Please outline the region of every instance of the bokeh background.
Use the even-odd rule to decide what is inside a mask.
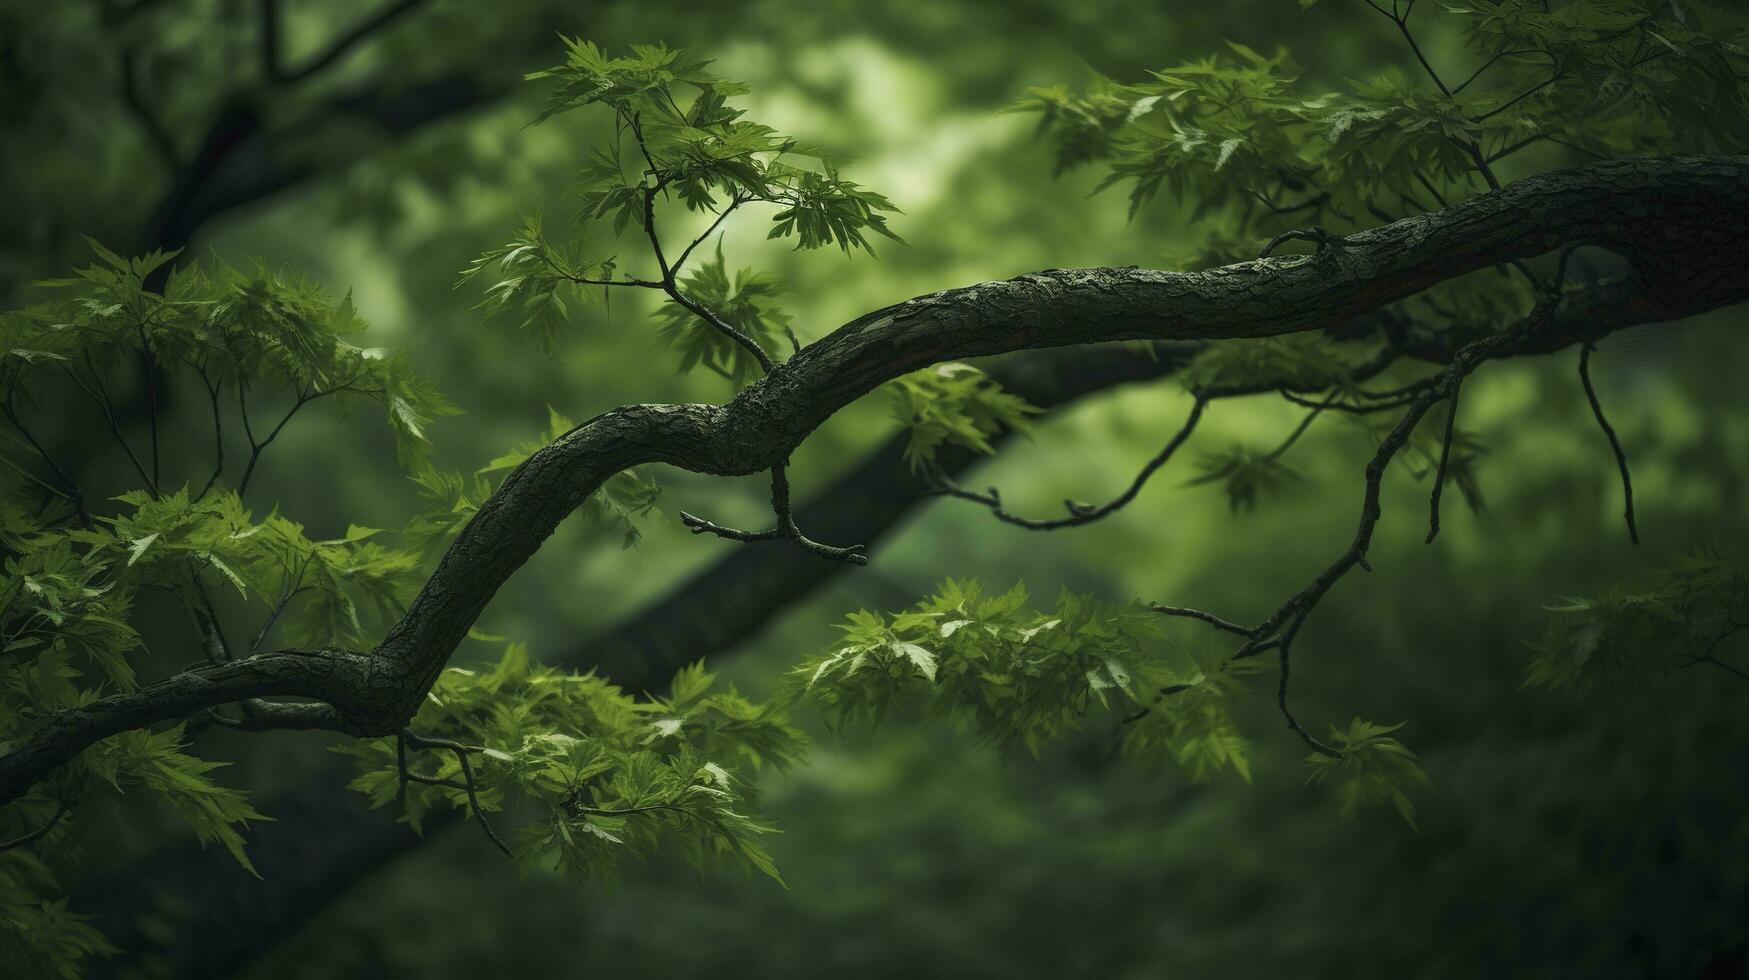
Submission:
[[[771,845],[789,886],[655,858],[607,891],[519,873],[471,830],[440,825],[423,844],[335,791],[345,778],[319,735],[202,736],[277,823],[261,843],[301,821],[325,829],[277,865],[322,880],[287,897],[214,865],[152,807],[118,808],[72,889],[129,950],[107,972],[276,978],[350,976],[1556,977],[1749,975],[1749,689],[1721,672],[1679,671],[1659,684],[1572,700],[1519,689],[1523,664],[1556,596],[1593,592],[1710,539],[1743,544],[1749,452],[1742,309],[1611,337],[1593,370],[1633,461],[1644,545],[1627,545],[1612,458],[1589,416],[1570,355],[1490,367],[1465,389],[1465,424],[1486,439],[1483,515],[1448,505],[1446,533],[1423,547],[1424,485],[1393,472],[1370,574],[1347,580],[1307,628],[1296,679],[1304,719],[1400,721],[1434,781],[1417,835],[1386,811],[1341,820],[1331,799],[1304,784],[1303,752],[1261,694],[1245,719],[1256,753],[1254,786],[1119,758],[1102,726],[1032,756],[1005,754],[954,729],[895,717],[876,732],[824,733],[805,767],[766,780],[767,812],[787,831]],[[636,296],[584,310],[548,359],[473,312],[454,275],[534,208],[565,209],[564,188],[602,121],[579,114],[527,129],[542,93],[519,75],[560,59],[559,31],[613,47],[646,40],[708,47],[722,74],[752,83],[751,115],[852,160],[847,175],[892,197],[909,247],[883,246],[879,261],[769,247],[757,220],[727,233],[729,262],[781,273],[798,332],[816,338],[856,314],[922,292],[1049,267],[1160,263],[1212,231],[1167,201],[1126,222],[1121,195],[1088,196],[1098,173],[1057,176],[1027,117],[998,113],[1030,85],[1077,84],[1094,71],[1124,79],[1240,41],[1263,51],[1286,45],[1316,78],[1362,73],[1402,58],[1399,37],[1360,4],[1235,0],[1223,4],[937,0],[608,0],[415,3],[306,79],[260,82],[256,4],[226,0],[68,2],[0,4],[0,295],[21,302],[32,280],[86,259],[81,232],[123,251],[164,245],[301,270],[354,299],[381,345],[405,346],[466,412],[435,429],[439,466],[467,471],[544,428],[548,406],[578,419],[629,401],[723,401],[726,381],[675,374]],[[1029,535],[952,501],[919,505],[873,546],[870,567],[819,576],[751,635],[695,651],[748,691],[770,692],[784,669],[830,642],[844,612],[905,607],[946,576],[1188,604],[1259,617],[1341,550],[1352,530],[1366,435],[1335,418],[1318,424],[1294,454],[1305,479],[1249,513],[1168,468],[1127,511],[1076,531]],[[480,625],[553,660],[592,664],[592,642],[722,559],[733,544],[688,535],[677,511],[753,525],[766,506],[764,484],[661,471],[662,507],[638,546],[569,526],[498,596]],[[1034,513],[1113,493],[1176,427],[1189,400],[1171,379],[1119,388],[1057,411],[970,477]],[[378,426],[311,412],[266,456],[262,495],[320,535],[403,524],[419,505]],[[841,413],[795,454],[800,497],[823,493],[893,431],[879,394]],[[1298,420],[1289,405],[1221,402],[1197,438],[1205,448],[1274,443]],[[369,13],[340,0],[281,4],[294,70]],[[173,405],[187,439],[203,438],[202,403]],[[616,647],[602,670],[657,685]],[[91,454],[79,466],[99,478],[120,461]],[[1456,50],[1429,27],[1435,57]]]

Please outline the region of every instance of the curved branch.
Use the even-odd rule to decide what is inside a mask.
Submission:
[[[1636,545],[1640,543],[1635,517],[1631,476],[1627,458],[1616,431],[1607,419],[1590,376],[1589,361],[1593,347],[1590,343],[1582,344],[1578,371],[1589,405],[1598,424],[1608,440],[1617,463],[1622,484],[1624,500],[1624,516],[1631,542]]]
[[[57,801],[57,807],[45,823],[33,830],[10,840],[0,842],[0,853],[30,844],[44,837],[54,829],[68,810],[68,802],[63,798]]]
[[[1273,336],[1336,325],[1464,273],[1578,244],[1602,245],[1630,260],[1644,307],[1666,320],[1749,299],[1749,156],[1612,161],[1541,174],[1457,205],[1347,237],[1344,248],[1309,257],[1260,259],[1198,274],[1130,268],[1055,270],[918,297],[862,316],[793,356],[725,405],[636,405],[608,411],[564,434],[513,471],[458,535],[404,615],[369,657],[340,653],[264,655],[191,670],[142,691],[113,696],[53,716],[0,761],[0,803],[12,800],[94,741],[131,728],[175,719],[248,696],[300,696],[330,703],[339,730],[356,735],[389,735],[401,730],[487,603],[560,523],[610,476],[632,466],[658,462],[712,475],[743,475],[779,466],[802,440],[836,411],[894,377],[939,362],[1027,349],[1129,339],[1183,340]]]
[[[1423,543],[1432,543],[1440,532],[1440,507],[1444,485],[1448,477],[1450,457],[1456,431],[1455,424],[1458,412],[1461,386],[1452,387],[1437,466],[1433,476],[1433,484],[1430,494],[1429,531]]]
[[[1166,464],[1193,433],[1208,404],[1208,398],[1198,393],[1184,422],[1158,453],[1149,459],[1124,491],[1103,505],[1093,506],[1066,499],[1063,504],[1070,514],[1064,518],[1046,519],[1030,518],[1007,511],[1003,506],[997,488],[991,487],[985,495],[966,490],[940,472],[929,472],[930,480],[937,485],[934,493],[976,503],[986,507],[1000,521],[1031,530],[1052,530],[1095,522],[1121,509],[1134,500],[1155,472]]]
[[[365,807],[361,795],[320,778],[315,785],[274,799],[270,808],[280,819],[251,832],[250,852],[265,881],[238,875],[230,855],[182,841],[127,869],[86,883],[74,905],[98,913],[104,932],[134,955],[139,949],[131,912],[164,892],[193,899],[202,913],[164,954],[186,971],[223,974],[295,926],[350,884],[465,821],[463,809],[442,809],[429,814],[422,838]],[[594,668],[627,690],[661,692],[674,672],[689,662],[731,653],[783,611],[820,589],[852,565],[822,562],[790,548],[733,549],[619,624],[546,656],[550,663],[582,671]],[[1154,345],[1146,356],[1117,344],[1015,354],[987,365],[989,377],[1037,407],[1050,409],[1129,384],[1159,381],[1178,370],[1206,345],[1184,342]],[[798,509],[797,520],[835,540],[877,541],[931,500],[902,457],[910,436],[901,431]],[[1556,326],[1537,340],[1546,355],[1564,338],[1598,337],[1647,322],[1627,283],[1610,281],[1566,291]],[[944,446],[939,463],[955,476],[990,457]],[[1411,355],[1443,364],[1451,352],[1431,342]],[[1403,318],[1384,309],[1373,315],[1387,331],[1402,332]],[[1211,613],[1149,604],[1163,615],[1203,619]],[[1425,382],[1375,394],[1381,397],[1412,396]],[[1250,627],[1222,620],[1225,625],[1208,624],[1248,638]],[[1275,648],[1266,640],[1259,653]]]
[[[295,83],[318,73],[343,57],[347,52],[403,14],[421,4],[425,0],[392,0],[371,15],[361,20],[350,29],[333,39],[324,50],[314,55],[304,64],[294,69],[285,70],[277,48],[277,38],[263,41],[263,45],[270,45],[274,48],[269,58],[271,73],[275,80],[282,83]],[[265,2],[262,6],[270,12],[274,4]],[[264,18],[271,18],[272,13],[264,13]]]
[[[304,696],[340,704],[369,703],[372,690],[383,690],[373,658],[341,651],[280,651],[217,664],[203,663],[140,690],[114,695],[52,715],[0,761],[0,804],[11,802],[45,776],[99,740],[129,730],[189,718],[219,705],[262,696]],[[364,735],[339,711],[329,711],[314,719],[305,710],[299,715],[310,723],[275,727],[323,728]]]

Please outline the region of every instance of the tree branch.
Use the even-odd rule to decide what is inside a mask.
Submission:
[[[346,734],[386,736],[402,730],[462,639],[501,585],[535,552],[561,521],[616,472],[655,461],[710,475],[743,475],[779,466],[795,446],[836,411],[894,377],[939,362],[1027,349],[1129,339],[1187,340],[1274,336],[1340,324],[1453,276],[1579,244],[1604,246],[1630,260],[1644,307],[1669,320],[1749,298],[1749,157],[1694,157],[1614,161],[1541,174],[1455,206],[1347,237],[1345,247],[1319,256],[1254,260],[1205,273],[1176,273],[1132,268],[1050,271],[935,293],[866,314],[811,345],[724,405],[633,405],[602,413],[535,453],[505,479],[453,542],[405,613],[371,654],[280,652],[195,668],[140,691],[111,696],[52,716],[0,761],[0,803],[9,802],[100,738],[249,697],[298,695],[332,705],[335,727]],[[1316,598],[1363,556],[1370,526],[1364,522],[1354,550],[1302,594]],[[1447,385],[1427,388],[1387,441],[1401,442]],[[1513,336],[1514,344],[1532,345],[1553,313]],[[1453,369],[1480,356],[1473,345],[1459,351]],[[1364,514],[1377,508],[1376,490],[1370,488]]]
[[[0,405],[0,411],[17,432],[21,435],[61,482],[65,490],[58,491],[74,505],[81,525],[89,530],[92,526],[92,521],[79,486],[67,472],[25,426],[13,407],[14,391],[8,391],[4,405]]]
[[[0,842],[0,853],[29,844],[44,837],[53,830],[67,811],[68,807],[68,802],[64,798],[57,801],[57,807],[50,817],[39,827],[15,838]]]
[[[992,486],[985,495],[968,491],[943,474],[932,470],[928,475],[936,487],[934,493],[976,503],[986,507],[998,520],[1031,530],[1051,530],[1091,523],[1119,510],[1135,499],[1154,473],[1168,462],[1193,433],[1207,406],[1209,398],[1198,393],[1182,425],[1157,454],[1144,465],[1124,491],[1103,505],[1091,506],[1066,499],[1063,504],[1069,513],[1066,517],[1050,519],[1034,519],[1012,513],[1003,508],[998,489]]]
[[[292,83],[301,81],[321,71],[340,59],[351,49],[405,13],[420,5],[424,0],[396,0],[385,4],[375,13],[357,23],[354,27],[335,38],[326,48],[301,66],[292,70],[284,70],[276,47],[274,58],[274,77],[281,82]],[[264,7],[272,7],[272,0],[264,0]]]
[[[859,544],[845,547],[829,546],[810,539],[801,531],[793,516],[786,461],[771,469],[773,507],[778,523],[775,527],[761,531],[749,532],[723,526],[685,512],[680,514],[683,523],[695,534],[708,533],[730,540],[746,543],[774,540],[789,540],[806,552],[822,559],[860,565],[868,564],[864,546]]]
[[[1581,345],[1578,372],[1590,407],[1599,426],[1608,440],[1617,463],[1621,479],[1624,499],[1624,516],[1632,543],[1637,545],[1639,541],[1634,511],[1631,475],[1625,452],[1615,431],[1605,415],[1590,376],[1589,363],[1592,345],[1587,343]]]
[[[1455,434],[1455,422],[1457,418],[1461,385],[1451,390],[1441,447],[1441,451],[1433,478],[1433,484],[1430,494],[1429,530],[1424,543],[1432,543],[1440,532],[1440,507],[1444,483],[1447,479],[1450,456]]]
[[[475,748],[451,740],[420,735],[409,729],[405,729],[398,735],[397,750],[402,793],[409,781],[456,789],[465,793],[471,813],[493,844],[507,856],[514,856],[512,851],[490,824],[478,800],[477,785],[469,755]],[[412,772],[407,763],[405,751],[407,747],[423,750],[447,750],[453,753],[463,774],[463,783],[421,776]]]
[[[251,832],[250,852],[265,881],[241,874],[227,854],[186,842],[166,847],[125,870],[89,882],[76,897],[75,906],[98,914],[104,932],[136,956],[146,944],[134,932],[134,911],[163,893],[186,897],[200,913],[170,948],[153,947],[184,970],[228,975],[246,956],[294,928],[340,891],[418,845],[466,822],[458,808],[432,811],[420,838],[365,806],[360,795],[330,780],[268,801],[278,819]],[[851,565],[819,562],[791,548],[734,549],[622,622],[546,659],[571,669],[599,671],[627,690],[660,692],[677,669],[698,659],[727,655],[790,606],[822,588]],[[1147,355],[1118,344],[1018,353],[986,365],[990,378],[1037,407],[1051,409],[1125,385],[1163,380],[1205,347],[1201,342],[1155,343]],[[901,431],[798,509],[798,521],[835,539],[875,542],[932,499],[902,457],[909,435]],[[1646,313],[1625,283],[1611,281],[1566,291],[1556,325],[1518,353],[1541,354],[1645,322]],[[944,446],[937,462],[957,477],[991,457]],[[1192,617],[1246,638],[1251,629],[1198,610],[1150,605],[1163,615]],[[1456,350],[1434,340],[1406,353],[1431,362],[1448,363]],[[1389,310],[1372,314],[1387,333],[1402,333],[1401,317]],[[321,709],[328,706],[255,703],[255,710]],[[1425,381],[1376,395],[1392,398],[1416,393]],[[275,728],[297,728],[282,716],[271,720]],[[227,727],[250,729],[248,721],[224,720]],[[997,432],[991,442],[1002,443],[1011,435]]]

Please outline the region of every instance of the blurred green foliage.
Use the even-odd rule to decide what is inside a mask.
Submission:
[[[1740,396],[1742,311],[1600,344],[1597,377],[1634,461],[1645,547],[1626,547],[1612,462],[1566,359],[1496,365],[1465,388],[1463,422],[1490,450],[1452,475],[1487,493],[1487,513],[1451,513],[1437,546],[1422,547],[1424,485],[1393,471],[1372,566],[1333,595],[1301,641],[1296,710],[1306,719],[1400,718],[1434,789],[1415,796],[1418,834],[1376,809],[1340,820],[1340,795],[1304,785],[1302,751],[1264,698],[1233,698],[1210,723],[1249,732],[1250,785],[1113,760],[1122,735],[1097,725],[1029,755],[975,740],[897,699],[877,731],[817,732],[806,761],[742,787],[787,834],[758,838],[788,883],[692,869],[663,852],[618,871],[616,889],[584,891],[540,872],[526,879],[474,834],[451,835],[370,879],[252,967],[249,976],[694,975],[833,976],[1733,976],[1749,974],[1749,748],[1741,681],[1708,666],[1592,679],[1593,661],[1637,653],[1674,618],[1694,635],[1666,652],[1706,656],[1743,583],[1703,541],[1743,547],[1749,424]],[[849,162],[843,170],[902,209],[880,263],[795,253],[757,228],[727,227],[688,286],[778,352],[892,300],[1043,267],[1167,262],[1191,253],[1254,254],[1256,231],[1152,193],[1258,173],[1334,132],[1328,156],[1299,163],[1374,177],[1342,185],[1401,196],[1385,154],[1409,154],[1456,184],[1465,161],[1426,156],[1397,88],[1351,119],[1264,118],[1198,103],[1204,129],[1168,167],[1135,150],[1128,108],[1212,75],[1273,112],[1359,65],[1418,70],[1389,23],[1356,2],[1187,4],[746,2],[600,5],[582,14],[566,3],[431,4],[272,110],[308,122],[262,152],[318,175],[200,229],[194,248],[306,272],[363,317],[467,414],[406,430],[306,418],[261,462],[299,555],[369,547],[349,526],[403,527],[418,514],[436,543],[463,521],[531,435],[630,401],[722,401],[734,389],[709,372],[674,375],[674,352],[739,381],[753,366],[633,289],[536,325],[553,358],[517,352],[450,286],[456,270],[501,245],[518,212],[570,213],[581,148],[613,137],[605,119],[525,129],[544,93],[504,82],[550,63],[558,29],[621,51],[630,42],[707,43],[721,74],[749,81],[748,113]],[[1279,402],[1216,405],[1197,441],[1216,451],[1205,474],[1227,497],[1168,469],[1131,510],[1073,532],[1033,536],[943,501],[879,544],[874,564],[795,604],[761,636],[711,663],[756,700],[778,695],[782,671],[845,642],[833,627],[849,609],[907,609],[948,574],[1104,597],[1152,596],[1258,618],[1345,544],[1372,431],[1343,418],[1318,419],[1292,452],[1294,479],[1252,471],[1302,415]],[[20,217],[0,240],[4,289],[85,260],[79,232],[142,251],[168,176],[150,129],[198,135],[255,44],[238,6],[217,1],[114,20],[102,4],[0,12],[7,114],[0,208]],[[662,472],[662,511],[647,477],[607,488],[597,520],[573,522],[496,599],[481,628],[520,639],[538,663],[658,597],[732,545],[694,537],[665,515],[686,506],[749,527],[769,518],[765,485]],[[1040,509],[1123,485],[1187,409],[1189,395],[1158,385],[1119,391],[1040,420],[980,473]],[[450,71],[502,86],[477,111],[399,135],[327,111],[388,65],[403,85]],[[807,496],[888,434],[923,375],[840,413],[794,456],[798,496]],[[1659,108],[1670,93],[1719,85],[1703,67],[1610,110],[1635,113],[1626,144],[1581,144],[1595,153],[1700,146],[1742,124],[1740,101],[1698,118]],[[257,802],[326,772],[301,743],[212,734],[210,744]],[[538,664],[481,652],[435,711],[451,735],[482,730],[490,687],[547,676]],[[1418,38],[1437,65],[1479,66],[1455,28],[1473,16],[1513,45],[1547,25],[1498,18],[1476,5],[1417,9]],[[94,876],[184,832],[172,815],[129,804],[99,815],[105,841],[80,866]],[[1134,193],[1095,195],[1103,174],[1033,136],[1034,119],[1000,112],[1031,86],[1053,122],[1107,133],[1101,150]],[[1188,387],[1269,365],[1340,378],[1324,345],[1228,345],[1183,376]],[[1519,298],[1511,280],[1484,273],[1422,300],[1451,325],[1492,323]],[[916,437],[971,445],[1024,417],[963,375],[967,404]],[[285,31],[307,53],[357,16],[349,3],[294,5]],[[208,439],[204,390],[168,391],[167,441]],[[91,444],[74,463],[105,496],[131,485],[128,462]],[[1212,652],[1199,624],[1170,623],[1151,642],[1187,664]],[[715,778],[691,763],[620,795],[683,795]],[[428,432],[433,469],[413,485],[387,460]],[[1534,146],[1498,164],[1507,180],[1569,151]],[[131,71],[158,116],[144,125],[117,95]],[[507,770],[538,784],[549,746],[534,745]],[[571,680],[623,711],[659,710],[590,681]],[[265,567],[235,569],[252,593],[282,591]],[[1391,731],[1341,730],[1396,761]],[[47,417],[45,439],[87,430],[92,418]],[[316,286],[269,279],[295,313]],[[1674,570],[1643,589],[1618,590],[1656,564]],[[1359,197],[1333,203],[1364,226],[1369,202]],[[1510,112],[1481,135],[1512,145]],[[808,241],[849,243],[829,220]],[[1585,65],[1588,83],[1612,86],[1607,65]],[[227,796],[217,829],[245,816]],[[785,283],[780,313],[764,278]]]

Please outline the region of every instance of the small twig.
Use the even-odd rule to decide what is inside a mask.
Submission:
[[[222,376],[216,383],[208,380],[205,370],[200,368],[200,376],[209,393],[214,430],[215,452],[215,467],[194,501],[202,500],[223,473],[224,459],[224,445],[222,427],[222,414],[219,406],[220,394],[223,382]]]
[[[723,526],[683,511],[680,515],[683,523],[695,534],[708,534],[745,543],[781,539],[790,541],[805,551],[823,559],[861,565],[868,563],[864,545],[860,544],[844,547],[826,545],[808,538],[800,529],[793,517],[790,488],[786,474],[787,460],[772,468],[772,503],[778,523],[775,527],[759,531],[745,531]]]
[[[680,514],[683,524],[695,534],[711,534],[729,540],[746,543],[783,539],[784,535],[780,528],[774,527],[757,531],[747,531],[719,524],[682,510]]]
[[[1424,54],[1407,26],[1408,12],[1398,16],[1393,5],[1393,12],[1387,13],[1369,0],[1369,4],[1392,20],[1409,45],[1412,51],[1430,78],[1444,95],[1449,97],[1454,93],[1447,87]],[[1413,9],[1412,2],[1409,9]]]
[[[1211,397],[1198,393],[1182,426],[1158,453],[1146,463],[1123,492],[1105,504],[1095,507],[1071,501],[1063,502],[1070,516],[1051,519],[1036,519],[1014,514],[1004,509],[998,490],[993,487],[983,495],[964,489],[936,467],[927,473],[934,486],[929,493],[970,501],[986,507],[998,520],[1031,530],[1050,530],[1087,524],[1101,519],[1122,508],[1136,498],[1153,474],[1168,462],[1193,433]]]
[[[1398,400],[1418,393],[1433,384],[1436,380],[1436,376],[1418,380],[1395,388],[1378,391],[1355,388],[1357,394],[1364,398],[1376,400]]]
[[[689,244],[683,250],[676,259],[671,271],[677,274],[684,266],[692,252],[713,233],[731,213],[748,200],[737,195],[727,204],[706,229]]]
[[[1314,225],[1307,228],[1286,231],[1274,237],[1261,251],[1259,257],[1268,257],[1278,247],[1288,241],[1295,240],[1311,242],[1316,245],[1315,254],[1322,254],[1327,250],[1337,250],[1347,245],[1347,238],[1334,234],[1319,226]]]
[[[323,51],[293,70],[284,70],[278,49],[278,28],[273,17],[273,1],[265,0],[262,4],[262,59],[268,68],[268,74],[275,82],[300,82],[337,61],[353,47],[395,19],[421,4],[424,0],[394,0],[331,41]]]
[[[695,241],[682,252],[680,260],[672,265],[668,263],[656,228],[654,209],[656,196],[665,191],[667,179],[651,155],[642,132],[640,116],[634,114],[623,118],[647,164],[652,181],[644,187],[643,223],[660,275],[659,286],[675,303],[688,311],[750,353],[766,374],[775,367],[776,362],[752,337],[728,323],[712,311],[688,297],[680,290],[675,277],[680,265],[704,236]],[[731,205],[721,213],[711,227],[715,228],[737,205]]]
[[[407,772],[404,777],[406,782],[452,789],[465,792],[468,788],[465,784],[452,780],[426,776],[417,773]]]
[[[300,392],[292,406],[261,442],[256,442],[249,428],[246,405],[243,404],[243,387],[239,384],[239,403],[243,416],[245,428],[251,447],[251,454],[236,490],[240,498],[246,490],[261,455],[274,441],[299,410],[307,404],[326,396],[351,389],[355,378],[329,388],[311,392]]]
[[[40,488],[52,497],[57,497],[73,503],[74,498],[66,491],[42,479],[8,458],[0,457],[0,463]],[[47,507],[45,499],[43,506]]]
[[[152,496],[158,497],[157,486],[122,433],[115,413],[112,400],[91,356],[90,349],[83,352],[88,369],[92,372],[95,390],[85,385],[71,369],[63,367],[81,388],[98,403],[108,428],[114,438],[124,451],[133,467]]]
[[[65,798],[58,800],[57,808],[50,818],[40,827],[16,838],[0,843],[0,852],[8,851],[34,842],[46,836],[60,821],[69,808]]]
[[[228,642],[225,637],[212,600],[197,572],[194,578],[196,591],[203,605],[203,610],[190,610],[194,614],[208,654],[208,658],[214,662],[227,662],[234,659]]]
[[[1278,205],[1269,197],[1254,191],[1250,194],[1255,200],[1272,213],[1278,215],[1285,215],[1292,214],[1307,210],[1321,210],[1329,204],[1331,196],[1328,192],[1321,192],[1313,197],[1294,205]]]
[[[1479,116],[1472,118],[1472,122],[1479,123],[1503,112],[1525,99],[1530,97],[1558,81],[1561,76],[1561,72],[1557,72],[1549,78],[1493,109]]]
[[[1455,424],[1458,412],[1460,385],[1452,389],[1443,436],[1441,453],[1436,470],[1430,496],[1430,507],[1429,530],[1424,543],[1431,543],[1438,536],[1440,529],[1440,505],[1443,489],[1447,476],[1450,456],[1454,440]]]
[[[672,812],[685,816],[693,816],[685,808],[669,804],[650,804],[624,808],[601,808],[588,806],[573,798],[565,803],[565,808],[570,814],[578,816],[607,816],[611,817],[630,816],[654,812]]]
[[[1749,623],[1731,621],[1728,627],[1719,634],[1709,645],[1704,655],[1709,658],[1713,657],[1718,646],[1731,636],[1743,629],[1749,628]]]
[[[249,649],[249,655],[256,653],[282,613],[292,599],[303,591],[301,584],[311,558],[307,554],[300,562],[295,578],[286,588],[258,632]]]
[[[1679,652],[1687,661],[1678,669],[1683,669],[1701,664],[1710,664],[1749,682],[1749,674],[1718,658],[1715,652],[1722,643],[1740,631],[1749,628],[1749,623],[1727,620],[1728,626],[1708,644],[1707,649],[1698,655]]]
[[[1516,55],[1534,53],[1534,49],[1506,49],[1497,53],[1476,70],[1464,81],[1452,89],[1452,95],[1459,95],[1490,68],[1504,58]]]
[[[1611,159],[1606,155],[1597,151],[1557,137],[1549,136],[1548,141],[1578,152],[1596,160]]]
[[[1296,618],[1280,642],[1278,648],[1278,706],[1289,728],[1316,752],[1331,758],[1341,758],[1343,753],[1329,746],[1314,736],[1298,720],[1290,708],[1288,701],[1291,644],[1304,620],[1304,614]]]
[[[1382,479],[1389,465],[1435,402],[1453,396],[1467,375],[1487,359],[1512,353],[1535,331],[1552,321],[1556,305],[1552,297],[1544,297],[1524,320],[1513,329],[1476,340],[1459,349],[1435,381],[1417,394],[1409,409],[1382,441],[1366,468],[1360,520],[1350,547],[1304,588],[1292,596],[1264,621],[1229,658],[1235,661],[1259,655],[1273,642],[1279,649],[1280,670],[1279,705],[1291,728],[1315,750],[1328,755],[1336,752],[1310,735],[1288,708],[1287,693],[1292,641],[1310,614],[1340,579],[1357,566],[1370,571],[1366,555],[1381,514]]]
[[[1224,619],[1202,610],[1186,607],[1173,606],[1149,601],[1146,605],[1151,610],[1169,616],[1196,619],[1206,623],[1218,629],[1241,636],[1250,637],[1254,630]]]
[[[1278,447],[1263,457],[1264,462],[1273,462],[1278,460],[1288,452],[1305,433],[1324,410],[1325,406],[1319,405],[1311,409],[1302,419],[1295,428]]]
[[[686,296],[671,279],[664,286],[665,291],[674,302],[693,314],[749,352],[760,365],[763,372],[769,373],[777,363],[752,337],[729,324],[712,311]]]
[[[1749,672],[1745,672],[1734,666],[1713,656],[1696,656],[1684,654],[1687,662],[1681,665],[1679,669],[1700,665],[1712,665],[1748,682],[1749,680]]]
[[[1338,398],[1333,398],[1323,402],[1317,402],[1283,389],[1279,393],[1283,399],[1293,404],[1316,411],[1329,410],[1355,415],[1369,415],[1408,407],[1412,403],[1412,399],[1397,398],[1393,400],[1362,405],[1342,401]]]
[[[158,403],[156,387],[157,364],[148,340],[143,320],[138,326],[138,334],[144,356],[143,372],[145,377],[148,396],[150,445],[151,447],[152,481],[154,485],[161,479],[160,460],[160,448],[158,428]]]
[[[431,782],[435,785],[445,785],[465,792],[473,815],[491,841],[507,856],[514,856],[512,851],[492,827],[479,803],[476,782],[468,755],[477,749],[452,740],[422,736],[409,729],[403,729],[397,741],[398,762],[400,767],[401,789],[403,796],[407,782]],[[459,787],[450,782],[432,782],[429,777],[423,777],[411,772],[407,765],[405,749],[409,744],[416,749],[441,749],[453,752],[463,773],[464,781]]]
[[[83,495],[75,481],[34,436],[18,417],[13,406],[13,391],[8,391],[6,403],[0,408],[9,422],[29,444],[65,487],[64,495],[75,507],[82,526],[89,530],[93,525],[91,518],[85,505]]]
[[[245,435],[252,448],[256,445],[246,403],[247,383],[239,379],[237,388],[239,411]]]
[[[1491,164],[1507,157],[1535,143],[1551,139],[1549,135],[1540,133],[1525,138],[1511,144],[1487,157],[1486,161]]]
[[[1417,170],[1413,173],[1417,181],[1426,189],[1441,208],[1449,208],[1450,204],[1444,194],[1439,191],[1421,171]],[[1419,204],[1415,205],[1420,208]]]
[[[1504,186],[1494,173],[1481,149],[1480,145],[1474,141],[1465,141],[1458,143],[1471,157],[1478,171],[1487,183],[1491,190],[1498,191]],[[1520,260],[1510,260],[1510,263],[1528,275],[1528,271]],[[1531,277],[1534,284],[1535,279]]]
[[[1609,442],[1617,463],[1622,483],[1624,502],[1624,515],[1632,543],[1636,545],[1640,543],[1635,518],[1630,468],[1625,453],[1615,430],[1606,417],[1590,377],[1589,360],[1593,345],[1588,342],[1582,344],[1578,369],[1584,391],[1595,418]]]

